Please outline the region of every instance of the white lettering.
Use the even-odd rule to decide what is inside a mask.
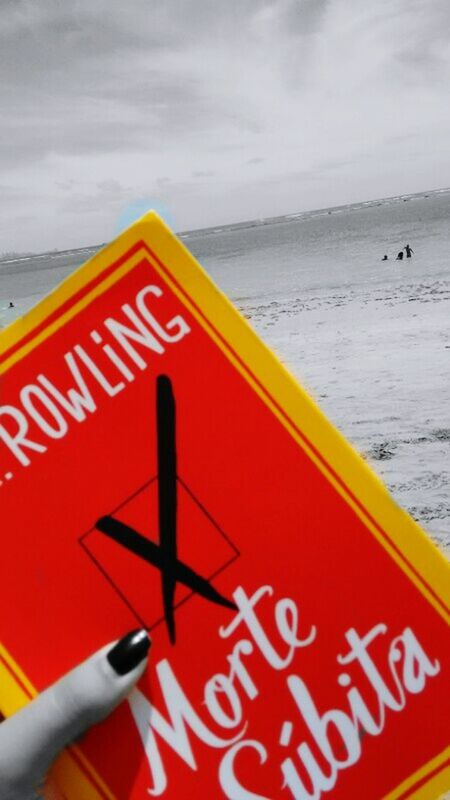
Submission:
[[[267,751],[261,743],[255,740],[245,740],[230,747],[226,754],[222,758],[219,769],[219,780],[221,787],[229,800],[269,800],[271,799],[264,795],[257,794],[244,788],[236,776],[235,771],[235,761],[239,753],[244,749],[252,749],[256,751],[259,757],[260,764],[264,764],[267,759]]]
[[[255,643],[266,660],[272,668],[278,671],[285,669],[291,662],[295,653],[295,646],[291,644],[287,653],[284,658],[279,654],[271,642],[255,612],[255,608],[262,598],[267,595],[273,596],[273,588],[270,586],[262,586],[249,598],[242,587],[238,587],[233,595],[235,602],[238,607],[238,612],[232,621],[228,626],[220,628],[219,633],[222,638],[227,638],[234,633],[241,623],[244,623],[251,634]]]
[[[26,449],[43,454],[48,449],[43,445],[26,437],[28,432],[29,424],[26,416],[12,405],[5,405],[0,407],[0,416],[8,415],[17,423],[18,429],[13,435],[2,425],[0,425],[0,438],[23,466],[29,466],[31,461],[27,454],[23,451]]]
[[[379,711],[380,715],[379,726],[384,727],[385,711],[385,707],[395,711],[399,711],[403,709],[405,704],[404,696],[402,690],[400,693],[400,698],[396,699],[386,684],[382,677],[373,660],[367,651],[368,647],[378,636],[387,632],[387,626],[383,624],[379,624],[373,627],[362,639],[358,634],[355,629],[351,628],[346,632],[345,636],[351,648],[347,654],[343,655],[338,655],[337,659],[340,664],[345,665],[351,664],[355,661],[359,663],[376,693],[380,703]]]
[[[31,384],[24,387],[20,393],[20,398],[23,406],[30,416],[47,436],[53,439],[59,439],[65,436],[68,429],[68,425],[66,420],[54,403],[40,387]],[[47,410],[53,419],[53,426],[34,405],[37,399]]]
[[[75,351],[79,357],[88,368],[91,373],[108,396],[113,397],[123,390],[125,388],[125,384],[122,380],[114,386],[108,380],[103,374],[99,368],[86,352],[83,347],[77,344],[74,348]]]
[[[440,672],[440,663],[436,660],[432,662],[428,657],[410,627],[406,628],[400,636],[393,640],[391,647],[397,649],[401,648],[404,652],[402,680],[406,690],[412,694],[417,694],[423,691],[425,687],[427,677],[434,677]]]
[[[165,353],[164,348],[152,333],[148,329],[129,304],[124,304],[121,309],[134,324],[135,328],[133,329],[116,320],[111,317],[105,320],[105,325],[119,344],[128,354],[141,371],[146,369],[147,363],[129,341],[137,342],[141,345],[159,354]]]
[[[231,667],[230,677],[233,681],[235,675],[248,697],[252,700],[256,698],[259,692],[248,670],[241,660],[241,654],[246,655],[252,654],[254,650],[252,643],[248,639],[243,639],[236,643],[231,654],[226,657]]]
[[[70,388],[65,395],[57,389],[54,385],[45,375],[41,374],[38,376],[38,380],[46,389],[59,403],[63,409],[71,415],[77,422],[83,422],[86,418],[86,411],[93,413],[96,409],[96,404],[89,390],[72,353],[68,352],[64,357],[65,361],[76,384],[77,388]]]
[[[140,291],[136,298],[136,305],[138,309],[143,317],[163,341],[170,343],[176,342],[182,339],[186,334],[190,332],[190,328],[181,315],[179,315],[170,320],[164,328],[157,320],[147,307],[144,300],[147,295],[151,294],[159,298],[163,293],[161,289],[157,286],[149,285]],[[176,332],[171,335],[166,332],[176,328]]]
[[[226,729],[235,728],[242,720],[242,708],[239,696],[232,682],[228,676],[219,673],[215,675],[206,683],[204,692],[205,704],[209,712],[216,723]],[[231,712],[231,716],[224,711],[219,701],[220,695],[225,696]]]
[[[152,795],[159,796],[164,792],[167,786],[167,774],[159,750],[155,734],[159,735],[184,762],[193,770],[198,769],[186,728],[186,723],[191,730],[203,743],[212,748],[225,748],[239,740],[245,734],[245,726],[233,738],[222,738],[214,734],[200,718],[188,700],[177,680],[168,661],[164,659],[156,665],[156,670],[169,717],[169,723],[139,690],[134,690],[129,697],[130,708],[141,738],[153,778],[153,788],[148,790]]]

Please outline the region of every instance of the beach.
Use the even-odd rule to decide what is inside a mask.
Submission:
[[[333,422],[384,481],[398,503],[418,521],[443,551],[450,547],[450,410],[449,393],[450,339],[450,229],[450,189],[248,222],[180,234],[182,240]],[[0,261],[0,326],[5,326],[30,308],[99,248],[86,247],[59,253],[7,257]],[[411,259],[395,260],[396,254],[408,243],[415,250]]]

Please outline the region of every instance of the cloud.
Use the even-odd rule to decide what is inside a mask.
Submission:
[[[19,0],[18,5],[9,4],[4,11],[0,36],[0,102],[8,111],[2,129],[0,144],[0,163],[3,169],[57,155],[82,155],[99,153],[146,152],[150,146],[160,146],[161,137],[174,137],[187,130],[202,130],[204,126],[221,124],[220,105],[202,88],[200,76],[189,69],[189,58],[183,70],[179,52],[186,49],[182,28],[174,24],[177,16],[159,12],[147,2],[136,2],[132,13],[116,2],[93,0],[67,5],[51,0],[44,0],[39,4]]]
[[[145,198],[165,205],[181,229],[344,202],[383,194],[396,194],[435,185],[437,173],[441,182],[450,184],[450,159],[445,153],[450,132],[447,97],[450,67],[450,48],[447,38],[450,16],[449,0],[379,0],[371,5],[354,0],[243,0],[239,3],[213,3],[209,0],[165,0],[164,4],[141,0],[77,0],[71,4],[55,0],[3,0],[0,34],[0,101],[2,109],[0,136],[0,166],[6,190],[0,194],[2,213],[0,228],[7,249],[54,248],[105,240],[111,235],[124,208]],[[25,229],[15,221],[23,215],[32,217]]]
[[[278,35],[283,34],[288,37],[308,37],[314,34],[319,34],[323,29],[325,15],[332,0],[276,0],[275,2],[263,4],[262,8],[255,14],[253,22],[254,31],[265,37],[270,37],[275,28]]]
[[[212,177],[214,176],[214,172],[210,170],[194,170],[192,173],[192,177],[195,178],[207,178]]]

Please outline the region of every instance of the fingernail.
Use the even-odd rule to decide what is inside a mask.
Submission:
[[[129,633],[118,642],[107,655],[107,659],[110,664],[118,675],[124,675],[130,672],[142,662],[147,655],[152,642],[144,629],[138,629]]]

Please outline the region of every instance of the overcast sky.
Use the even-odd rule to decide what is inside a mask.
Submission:
[[[139,0],[0,0],[0,252],[65,248],[107,241],[137,209],[157,206],[178,230],[267,216],[450,185],[450,103],[450,0]]]

